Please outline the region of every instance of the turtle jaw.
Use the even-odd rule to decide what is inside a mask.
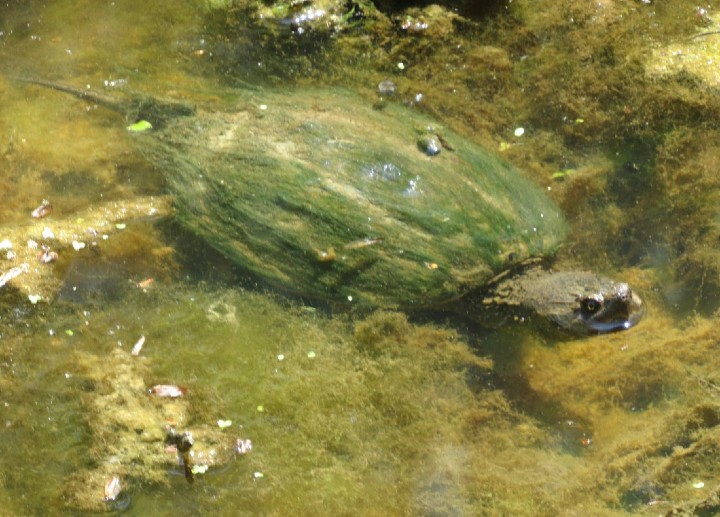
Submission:
[[[598,334],[626,330],[637,324],[642,318],[645,312],[645,307],[641,298],[625,283],[612,283],[608,290],[596,292],[578,299],[579,307],[575,310],[576,318],[576,323],[585,328],[586,332],[590,334]]]

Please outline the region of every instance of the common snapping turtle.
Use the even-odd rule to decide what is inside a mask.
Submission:
[[[545,269],[525,266],[531,259],[551,257],[566,234],[566,224],[560,211],[545,194],[512,166],[418,112],[392,103],[380,109],[353,93],[335,90],[240,91],[224,92],[229,107],[221,111],[198,110],[186,104],[139,95],[118,99],[95,92],[42,81],[26,81],[72,94],[124,114],[129,122],[149,121],[154,129],[133,135],[142,154],[164,171],[182,224],[238,264],[276,287],[313,299],[354,305],[411,308],[448,306],[475,313],[491,302],[523,306],[575,332],[592,333],[626,329],[641,320],[643,303],[628,285],[583,272],[552,273]]]

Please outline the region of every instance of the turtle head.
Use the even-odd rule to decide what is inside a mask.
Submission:
[[[627,283],[619,282],[587,271],[568,271],[554,272],[539,268],[532,268],[517,275],[503,279],[493,291],[492,302],[517,307],[523,312],[536,315],[547,321],[552,322],[566,333],[577,335],[588,335],[612,332],[629,329],[641,320],[645,311],[643,302]]]
[[[630,287],[627,283],[618,283],[609,281],[589,294],[585,293],[576,298],[576,306],[573,312],[575,317],[573,322],[569,322],[571,327],[576,327],[590,334],[611,332],[628,329],[636,324],[643,316],[645,309],[642,300]]]

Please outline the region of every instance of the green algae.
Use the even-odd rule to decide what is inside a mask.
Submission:
[[[50,363],[59,362],[66,371],[45,387],[67,400],[81,399],[89,436],[75,450],[89,447],[90,466],[66,461],[67,481],[57,484],[60,493],[55,495],[72,508],[101,509],[102,483],[115,472],[133,498],[143,499],[139,486],[167,484],[173,458],[164,452],[162,429],[169,419],[184,429],[212,425],[221,417],[230,417],[237,424],[227,431],[252,439],[255,449],[216,477],[226,497],[239,498],[242,508],[294,508],[301,513],[322,510],[300,494],[314,491],[325,494],[323,507],[341,509],[345,504],[378,512],[398,490],[406,495],[398,499],[396,511],[406,511],[413,506],[412,492],[423,487],[437,449],[462,447],[456,428],[476,412],[472,401],[485,396],[469,390],[464,377],[486,371],[491,363],[475,356],[455,333],[433,327],[413,327],[399,314],[379,314],[357,326],[354,338],[347,323],[289,314],[287,309],[262,296],[243,292],[174,292],[159,288],[148,293],[137,292],[132,301],[138,312],[117,304],[108,310],[86,311],[79,322],[75,315],[53,317],[54,325],[77,328],[74,337],[35,328],[34,344]],[[187,399],[168,403],[188,405],[181,415],[149,400],[146,388],[158,382],[186,384]],[[139,331],[148,337],[140,357],[131,357],[128,349]],[[19,407],[24,387],[19,378],[6,399],[12,408]],[[263,472],[262,482],[250,483],[254,472]],[[58,453],[49,448],[47,461],[57,461]],[[23,336],[16,336],[12,341],[22,347]],[[315,359],[307,358],[308,347],[316,353]],[[24,463],[12,476],[32,466]],[[222,319],[214,316],[222,304]],[[59,404],[66,412],[74,408]],[[11,428],[19,424],[10,418]]]
[[[22,428],[23,400],[31,393],[42,406],[52,401],[53,418],[71,425],[9,434],[2,460],[16,467],[3,475],[12,487],[35,465],[15,456],[30,444],[42,444],[42,460],[62,467],[37,504],[53,499],[71,507],[92,508],[101,503],[102,485],[111,471],[120,473],[134,511],[182,508],[189,502],[176,494],[186,484],[160,440],[171,413],[165,403],[148,400],[146,388],[160,382],[186,386],[181,429],[213,428],[233,441],[236,436],[253,440],[253,450],[226,463],[215,464],[195,482],[194,506],[205,509],[232,507],[241,513],[284,511],[338,513],[348,506],[364,513],[421,513],[430,512],[535,515],[573,509],[604,515],[631,514],[655,499],[667,508],[709,496],[718,474],[711,459],[717,427],[717,376],[707,359],[719,337],[711,321],[698,319],[692,329],[674,329],[668,320],[655,318],[629,341],[624,333],[575,341],[549,348],[530,339],[497,371],[522,370],[538,404],[558,406],[558,420],[534,417],[517,408],[526,403],[493,387],[496,365],[478,355],[455,330],[412,324],[401,313],[381,312],[360,321],[333,319],[249,291],[156,285],[145,292],[135,291],[125,300],[78,313],[59,306],[4,337],[4,349],[18,367],[4,371],[8,429]],[[131,357],[129,350],[141,332],[147,339],[139,357]],[[36,385],[37,353],[46,366],[43,384]],[[105,476],[82,476],[106,464]],[[215,422],[229,418],[234,425],[222,431]],[[74,337],[64,336],[61,328],[75,328]],[[691,488],[701,478],[709,490]],[[28,502],[18,513],[36,512]],[[581,435],[591,439],[589,447],[581,447]],[[55,449],[70,438],[72,446]],[[320,500],[307,494],[324,494]]]

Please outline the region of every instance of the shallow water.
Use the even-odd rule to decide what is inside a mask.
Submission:
[[[663,194],[680,207],[687,192],[658,187],[649,205],[619,197],[632,182],[602,175],[612,168],[576,126],[600,124],[588,114],[556,127],[589,156],[580,180],[559,184],[538,172],[542,158],[563,164],[553,153],[556,135],[544,127],[528,144],[511,139],[516,119],[534,123],[525,106],[507,107],[505,132],[478,121],[487,104],[467,107],[473,89],[466,74],[447,67],[445,80],[423,84],[438,102],[425,109],[442,112],[453,127],[477,129],[472,136],[485,145],[509,144],[509,158],[518,160],[567,207],[575,231],[563,258],[622,275],[640,286],[650,306],[645,321],[627,333],[561,341],[512,322],[493,332],[443,316],[432,324],[410,324],[401,314],[329,315],[319,308],[273,295],[168,222],[133,222],[95,255],[80,255],[67,266],[64,289],[52,305],[12,299],[0,312],[0,504],[8,515],[55,515],[107,510],[129,515],[594,515],[663,514],[673,508],[710,504],[720,485],[720,471],[715,462],[720,419],[716,349],[720,336],[709,308],[693,305],[699,315],[680,319],[672,301],[713,297],[692,284],[674,286],[659,231],[628,237],[622,222],[631,216],[645,222],[661,211]],[[15,3],[0,9],[0,61],[3,73],[118,89],[137,89],[211,104],[223,78],[215,74],[205,33],[205,4],[149,1]],[[99,201],[164,192],[164,178],[138,155],[122,118],[52,91],[0,79],[0,200],[0,220],[6,229],[25,219],[44,198],[51,198],[57,221]],[[139,438],[160,431],[169,424],[226,435],[231,450],[237,438],[250,439],[254,448],[245,455],[229,452],[228,460],[187,482],[173,452],[163,458],[161,441]],[[145,389],[157,384],[180,385],[189,391],[178,404],[147,397]],[[507,66],[484,47],[464,66],[493,69],[500,83]],[[121,475],[122,492],[117,502],[103,503],[103,486],[114,471]],[[364,93],[377,70],[345,73]],[[595,207],[603,229],[592,227],[593,216],[574,207]],[[673,213],[658,225],[691,226]],[[455,81],[459,100],[437,94]],[[138,357],[129,352],[141,335],[147,339]],[[485,32],[501,34],[507,23],[501,18]],[[679,175],[678,189],[700,179]],[[589,26],[619,11],[600,11]],[[542,33],[543,18],[524,20]],[[412,92],[409,78],[398,77],[400,87]],[[144,289],[136,286],[147,277],[155,281]],[[636,260],[639,248],[653,259]],[[232,421],[221,431],[217,420]]]

